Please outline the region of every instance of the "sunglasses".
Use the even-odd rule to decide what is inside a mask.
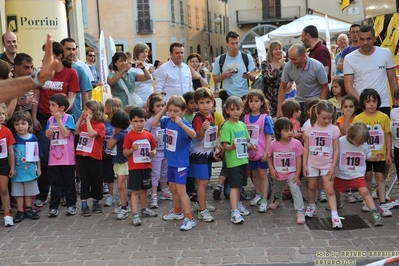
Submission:
[[[96,56],[94,55],[88,54],[90,55],[87,56],[94,57]]]

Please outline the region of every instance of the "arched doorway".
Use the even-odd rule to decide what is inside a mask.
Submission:
[[[256,51],[255,37],[260,37],[278,28],[278,27],[274,25],[264,24],[265,25],[260,25],[252,28],[245,34],[241,40],[241,45],[240,49],[244,50],[245,52],[253,54],[257,52]]]

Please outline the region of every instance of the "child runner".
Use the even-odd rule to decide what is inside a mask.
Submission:
[[[391,165],[391,149],[392,141],[391,137],[390,118],[384,113],[377,110],[380,106],[381,102],[380,96],[376,90],[372,89],[365,89],[360,96],[360,105],[363,110],[364,111],[354,118],[353,123],[358,122],[364,122],[369,130],[370,136],[368,142],[372,151],[372,155],[376,155],[381,153],[385,156],[381,161],[375,162],[366,162],[367,167],[365,176],[368,188],[371,194],[372,188],[372,183],[373,171],[374,173],[374,177],[376,181],[380,203],[379,210],[383,217],[392,216],[392,213],[386,203],[385,182],[386,165]],[[362,209],[364,211],[370,211],[368,207],[365,204]]]
[[[8,186],[9,178],[13,178],[16,174],[15,165],[15,159],[13,147],[15,140],[13,136],[11,131],[4,125],[7,119],[7,109],[6,104],[0,102],[0,143],[1,147],[0,156],[0,195],[2,204],[4,211],[4,227],[10,227],[14,225],[13,220],[11,216],[10,205],[10,199]]]
[[[26,111],[18,111],[13,114],[12,120],[16,133],[14,134],[15,142],[13,146],[15,157],[16,173],[15,177],[11,179],[11,195],[16,197],[17,205],[18,210],[14,218],[14,223],[19,223],[27,217],[34,220],[41,218],[32,207],[32,196],[39,194],[39,190],[37,182],[37,178],[41,175],[38,140],[37,140],[36,136],[28,132],[28,128],[32,126],[32,119],[30,113]]]
[[[267,174],[268,165],[266,161],[267,159],[267,155],[273,133],[273,123],[269,115],[267,115],[267,105],[265,97],[262,91],[258,90],[253,90],[247,94],[247,98],[244,105],[244,111],[245,115],[243,120],[248,130],[250,137],[250,141],[258,150],[252,150],[248,152],[249,160],[249,166],[252,173],[252,178],[255,188],[256,194],[254,198],[250,203],[251,206],[255,206],[259,203],[258,211],[264,213],[267,209],[267,200],[269,185]]]
[[[228,119],[223,126],[221,133],[220,141],[225,151],[226,164],[228,171],[228,180],[230,188],[230,192],[231,222],[237,224],[244,222],[242,215],[246,216],[250,214],[250,211],[246,209],[240,200],[240,189],[243,184],[243,179],[247,178],[248,148],[254,149],[256,151],[257,149],[254,145],[250,143],[250,137],[246,125],[240,121],[243,110],[243,103],[240,97],[235,96],[231,96],[225,101],[224,110],[228,117]]]
[[[129,187],[132,191],[131,197],[132,219],[133,225],[138,226],[142,224],[138,210],[139,202],[139,198],[140,196],[141,210],[141,217],[157,217],[157,214],[151,210],[147,208],[147,190],[151,188],[151,166],[152,168],[151,159],[156,155],[156,146],[155,139],[152,134],[144,129],[146,116],[146,113],[144,109],[140,107],[136,107],[131,110],[130,115],[130,122],[133,128],[130,132],[126,134],[123,146],[123,155],[128,158],[129,176]]]
[[[82,114],[76,124],[77,131],[74,133],[80,136],[76,147],[78,157],[80,155],[81,192],[82,212],[82,216],[86,217],[91,215],[90,209],[86,200],[93,197],[93,212],[98,213],[102,213],[102,208],[99,202],[103,197],[102,164],[102,146],[105,135],[105,127],[104,123],[106,119],[104,111],[104,105],[100,102],[92,100],[88,100],[85,104]]]
[[[342,77],[338,77],[334,79],[333,79],[330,93],[330,97],[329,101],[335,106],[336,110],[336,118],[338,118],[343,115],[343,110],[342,112],[341,106],[342,98],[347,94],[345,90],[344,84],[344,80]]]
[[[187,105],[187,109],[185,113],[184,112],[184,117],[191,125],[197,109],[197,105],[195,101],[194,100],[194,92],[191,91],[184,94],[183,93],[183,97]],[[195,182],[195,178],[188,177],[187,180],[186,185],[186,189],[188,196],[189,194],[190,201],[195,202],[197,202],[197,191]]]
[[[115,112],[122,110],[122,101],[117,98],[109,98],[104,102],[105,108],[105,113],[107,116],[107,121],[105,122],[105,126],[106,130],[105,137],[103,144],[103,157],[102,161],[103,165],[103,193],[108,195],[103,206],[107,207],[111,207],[115,203],[114,192],[114,182],[115,174],[113,168],[113,164],[112,162],[116,153],[116,147],[112,149],[107,149],[107,144],[111,138],[114,128],[111,124],[111,120]]]
[[[66,95],[62,94],[56,94],[51,96],[49,100],[51,116],[48,120],[46,127],[46,136],[50,141],[50,147],[48,165],[49,165],[48,170],[51,192],[50,203],[48,217],[58,217],[58,207],[60,203],[62,190],[65,194],[65,196],[68,216],[77,214],[76,207],[77,195],[75,185],[75,152],[74,137],[73,133],[76,129],[73,116],[65,113],[65,112],[69,107],[69,101]]]
[[[300,123],[298,120],[300,118],[301,114],[301,107],[299,103],[295,100],[294,99],[290,100],[287,100],[283,102],[282,107],[281,106],[283,116],[288,118],[291,122],[293,124],[294,136],[295,139],[302,140],[302,133]]]
[[[346,129],[353,124],[352,123],[352,122],[355,116],[354,111],[359,107],[357,99],[354,96],[350,95],[344,95],[346,96],[342,97],[341,103],[341,107],[342,115],[337,119],[336,124],[339,128],[341,133],[341,137],[346,135]],[[356,191],[353,193],[354,189],[350,187],[349,191],[346,192],[345,197],[345,201],[349,203],[355,203],[359,201],[363,201],[363,199],[359,193],[360,192]]]
[[[338,161],[339,149],[339,140],[340,132],[337,126],[331,124],[335,113],[335,109],[332,103],[326,100],[321,100],[317,105],[312,108],[311,115],[311,126],[306,129],[304,133],[304,138],[303,171],[304,176],[308,177],[308,197],[309,205],[306,210],[305,215],[312,218],[315,214],[316,209],[315,200],[318,175],[322,177],[323,185],[331,212],[333,229],[342,227],[341,219],[338,215],[337,210],[337,200],[335,196],[333,185],[335,169]]]
[[[274,201],[270,204],[269,209],[273,210],[277,208],[281,203],[282,190],[286,180],[287,182],[293,197],[294,207],[297,213],[297,224],[305,224],[304,205],[302,194],[299,186],[300,184],[300,179],[302,163],[303,146],[302,146],[301,142],[294,138],[293,139],[294,133],[292,122],[287,118],[280,118],[275,122],[274,126],[275,140],[272,141],[268,155],[268,162],[270,174],[274,180],[273,187]]]
[[[152,126],[152,122],[155,116],[163,109],[166,104],[163,95],[159,93],[152,93],[147,101],[147,113],[151,113],[151,117],[147,121],[145,127],[146,130],[152,133],[156,140],[157,144],[156,151],[156,155],[152,159],[152,168],[151,177],[152,181],[151,196],[151,201],[150,208],[158,208],[158,199],[157,192],[158,186],[160,183],[161,191],[160,199],[167,200],[172,200],[172,195],[168,187],[167,182],[167,161],[164,155],[165,142],[164,135],[164,130],[159,127]]]
[[[169,185],[173,198],[173,210],[163,216],[163,221],[184,219],[183,224],[180,228],[181,231],[185,231],[190,230],[197,225],[192,215],[190,205],[190,200],[186,191],[186,185],[189,163],[189,154],[191,139],[197,138],[197,135],[188,121],[182,117],[187,107],[183,97],[181,96],[172,96],[169,100],[166,107],[153,118],[152,125],[155,126],[159,126],[163,129],[165,129],[165,154],[168,164],[168,179]],[[167,110],[169,117],[163,117]],[[184,214],[183,215],[182,206],[184,210]]]
[[[358,189],[360,194],[364,199],[365,203],[372,213],[372,221],[375,226],[382,226],[383,224],[382,218],[367,187],[364,175],[366,168],[366,160],[376,162],[381,161],[385,156],[381,153],[372,156],[372,152],[369,146],[366,142],[368,141],[370,136],[366,125],[362,123],[354,123],[352,126],[348,127],[346,136],[339,137],[339,161],[335,173],[336,177],[334,181],[334,188],[337,198],[339,197],[339,193],[342,192],[349,188]]]
[[[120,198],[121,206],[114,209],[114,211],[117,215],[117,219],[120,220],[126,219],[131,211],[130,207],[128,203],[127,194],[127,188],[126,184],[128,175],[128,163],[127,159],[123,154],[123,145],[125,137],[127,133],[126,129],[130,126],[129,116],[123,111],[118,111],[113,114],[111,121],[111,126],[114,127],[111,138],[107,144],[107,148],[111,150],[116,148],[116,154],[112,156],[113,169],[115,174],[117,175],[117,187],[119,192]]]
[[[192,122],[193,128],[197,134],[197,138],[192,140],[190,151],[190,165],[188,169],[188,176],[197,179],[198,183],[197,190],[197,194],[198,202],[196,202],[193,209],[198,212],[198,219],[207,222],[213,222],[214,219],[209,212],[215,211],[215,207],[209,204],[206,200],[206,193],[209,180],[211,176],[213,155],[213,151],[217,144],[217,127],[215,127],[215,118],[213,114],[213,102],[214,98],[213,93],[209,88],[201,87],[194,92],[194,100],[198,108],[198,110]]]

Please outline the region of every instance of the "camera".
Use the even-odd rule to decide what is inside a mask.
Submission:
[[[230,71],[233,73],[237,73],[238,72],[238,68],[234,68]]]
[[[157,68],[160,62],[159,58],[158,60],[157,58],[154,63],[154,67]]]
[[[134,63],[136,62],[132,63],[132,67],[135,68],[136,67],[136,63]]]

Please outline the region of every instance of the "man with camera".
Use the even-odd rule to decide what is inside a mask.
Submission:
[[[229,31],[226,36],[226,43],[228,50],[228,52],[217,57],[215,63],[213,70],[214,80],[215,83],[221,82],[221,86],[223,89],[219,95],[222,100],[222,105],[230,95],[234,95],[240,97],[249,93],[249,84],[248,79],[254,82],[255,78],[253,71],[255,68],[254,62],[250,54],[243,54],[238,50],[240,43],[239,34],[235,31]]]

